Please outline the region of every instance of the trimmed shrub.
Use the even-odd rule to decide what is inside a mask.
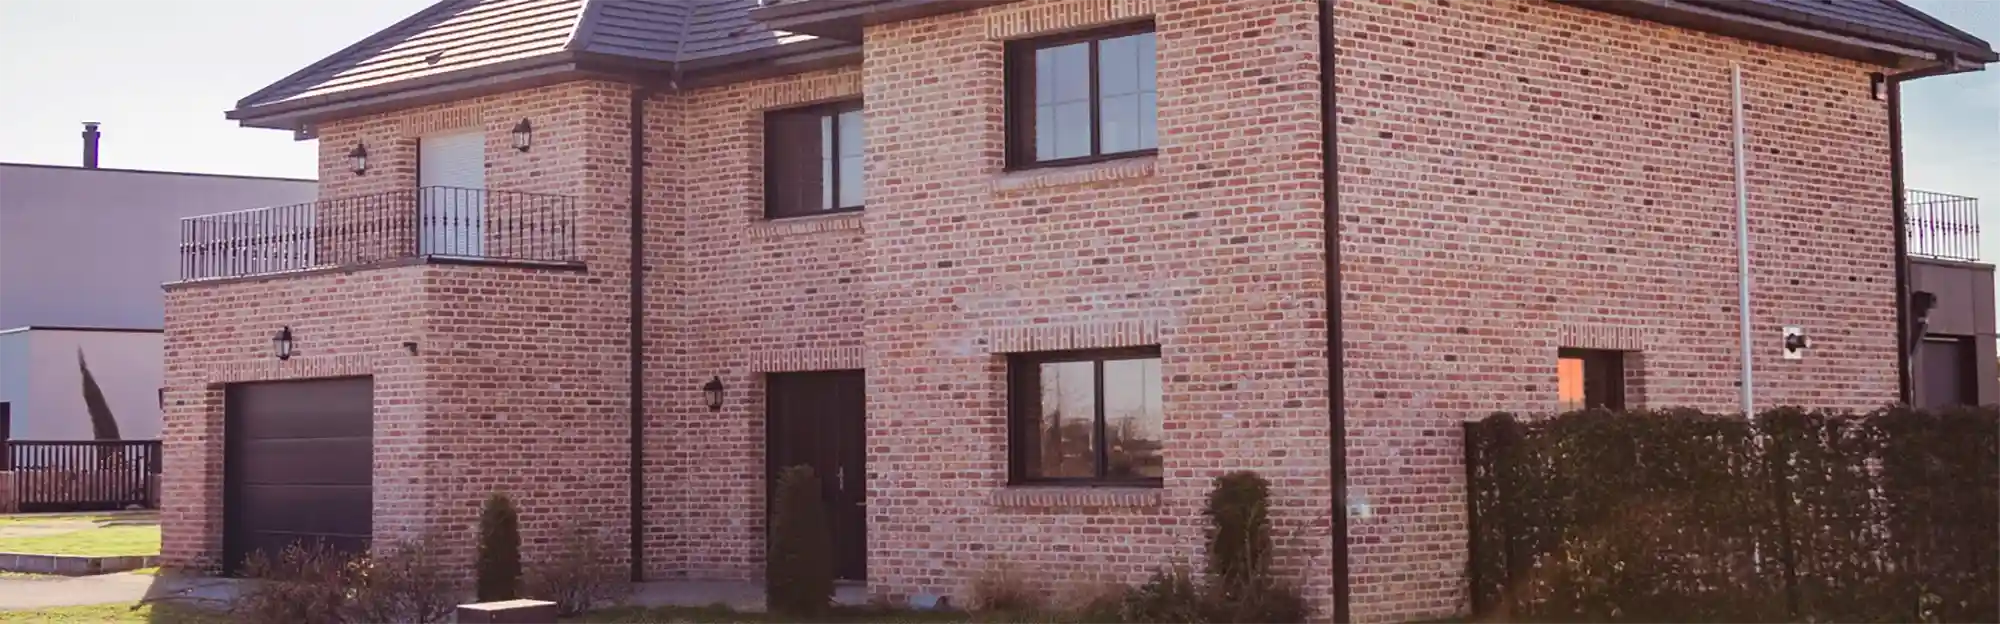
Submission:
[[[975,610],[1020,614],[1040,612],[1045,606],[1042,594],[1010,564],[1001,563],[990,567],[973,580],[968,607]]]
[[[480,521],[476,564],[476,599],[481,602],[509,600],[518,598],[522,571],[520,556],[520,539],[518,514],[511,500],[504,494],[494,493],[485,502]]]
[[[1674,621],[1991,621],[2000,616],[2000,411],[1990,408],[1925,411],[1897,407],[1864,414],[1780,408],[1749,418],[1692,411],[1577,412],[1529,421],[1502,414],[1465,426],[1471,547],[1468,572],[1473,608],[1482,618],[1503,620],[1623,622]]]
[[[822,498],[820,481],[809,466],[800,465],[784,469],[779,476],[773,503],[766,576],[766,593],[771,611],[789,615],[812,616],[824,613],[831,604],[833,592],[833,564],[831,538],[828,531],[828,514]]]
[[[1267,573],[1270,562],[1272,546],[1269,515],[1269,483],[1255,472],[1239,471],[1217,477],[1202,515],[1208,519],[1207,572],[1227,590],[1246,586]]]

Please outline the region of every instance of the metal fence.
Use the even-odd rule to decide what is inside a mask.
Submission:
[[[181,281],[242,277],[422,257],[534,262],[576,262],[576,199],[568,196],[446,187],[421,188],[184,218],[180,222],[179,273]]]
[[[1975,262],[1980,261],[1978,200],[1974,198],[1919,190],[1909,190],[1905,206],[1906,218],[1907,254],[1942,259]]]
[[[118,510],[133,506],[154,507],[158,500],[158,476],[161,471],[161,442],[157,440],[129,441],[12,441],[0,441],[0,463],[13,477],[13,493],[22,512]]]

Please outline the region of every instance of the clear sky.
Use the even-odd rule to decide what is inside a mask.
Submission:
[[[240,128],[221,116],[238,99],[429,4],[429,0],[0,0],[0,155],[0,162],[78,164],[80,121],[103,121],[102,166],[200,172],[309,177],[316,173],[315,147],[282,131]],[[1908,86],[1905,112],[1908,183],[1911,187],[1983,198],[1986,259],[2000,259],[2000,66],[1990,71],[1922,80]],[[1912,4],[1989,42],[2000,41],[2000,0],[1908,0]]]

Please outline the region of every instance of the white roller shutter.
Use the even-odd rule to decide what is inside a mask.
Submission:
[[[419,241],[421,254],[472,257],[483,257],[485,165],[485,140],[480,131],[428,136],[419,140],[420,221],[422,225]]]

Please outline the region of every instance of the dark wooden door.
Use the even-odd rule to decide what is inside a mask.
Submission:
[[[1920,407],[1933,408],[1977,404],[1977,381],[1974,377],[1977,368],[1974,361],[1975,351],[1970,340],[1958,337],[1926,336],[1920,346],[1916,375],[1920,395],[1916,400]]]
[[[231,385],[226,390],[224,489],[224,573],[236,573],[245,557],[261,550],[274,559],[294,542],[317,542],[352,553],[364,550],[372,532],[372,380],[368,378],[339,379]]]
[[[836,579],[866,581],[865,444],[864,440],[865,378],[861,371],[770,374],[767,386],[767,502],[771,499],[779,469],[808,464],[821,479],[823,499],[827,505],[834,552]]]

